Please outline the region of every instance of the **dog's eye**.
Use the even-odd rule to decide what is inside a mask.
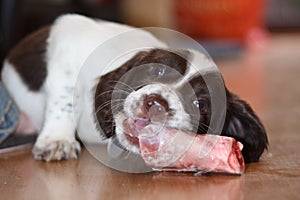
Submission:
[[[152,70],[152,73],[157,76],[161,76],[160,77],[164,75],[166,71],[166,68],[163,66],[154,66]]]
[[[206,106],[205,101],[201,99],[199,99],[194,101],[193,100],[193,105],[197,107],[199,110],[203,110]]]

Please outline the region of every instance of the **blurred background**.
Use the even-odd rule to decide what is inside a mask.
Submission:
[[[78,13],[90,16],[133,25],[138,27],[157,26],[171,28],[187,34],[200,42],[213,57],[224,57],[237,55],[242,52],[244,48],[263,48],[267,43],[269,35],[275,32],[292,32],[300,30],[300,0],[245,0],[241,1],[231,0],[42,0],[0,0],[0,61],[2,61],[8,50],[27,34],[40,27],[51,22],[58,16],[64,13]]]

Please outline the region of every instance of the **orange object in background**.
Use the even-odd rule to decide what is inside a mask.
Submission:
[[[224,43],[218,41],[226,41],[230,43],[241,45],[255,51],[248,51],[247,55],[251,54],[250,58],[243,58],[248,62],[242,62],[237,58],[229,60],[224,62],[218,63],[228,87],[242,98],[248,101],[257,112],[263,110],[264,96],[264,69],[261,68],[262,64],[260,60],[256,58],[259,53],[257,50],[265,47],[267,43],[268,39],[264,24],[264,8],[265,4],[264,0],[179,0],[175,0],[174,10],[176,17],[177,29],[182,32],[192,37],[197,40],[202,41],[217,41],[216,45],[221,45]],[[224,48],[223,51],[231,51]]]
[[[236,40],[240,42],[247,42],[248,38],[252,36],[253,30],[256,34],[258,30],[262,30],[263,33],[264,21],[263,16],[264,4],[264,0],[244,0],[240,1],[232,0],[176,0],[175,7],[176,22],[179,30],[197,39],[223,39]]]

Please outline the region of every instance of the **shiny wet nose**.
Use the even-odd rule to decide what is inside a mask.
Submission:
[[[168,103],[161,95],[157,94],[150,94],[152,95],[147,95],[144,100],[144,107],[146,110],[148,114],[148,116],[151,120],[152,121],[159,121],[161,122],[166,120],[167,110],[168,112],[169,107]]]

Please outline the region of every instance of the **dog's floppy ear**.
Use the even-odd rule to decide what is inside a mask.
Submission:
[[[268,140],[265,129],[257,116],[249,105],[244,101],[234,94],[230,92],[226,88],[227,102],[227,110],[225,124],[221,135],[225,135],[233,137],[242,143],[243,143],[244,147],[242,151],[245,161],[246,162],[257,162],[263,152],[268,146]]]

